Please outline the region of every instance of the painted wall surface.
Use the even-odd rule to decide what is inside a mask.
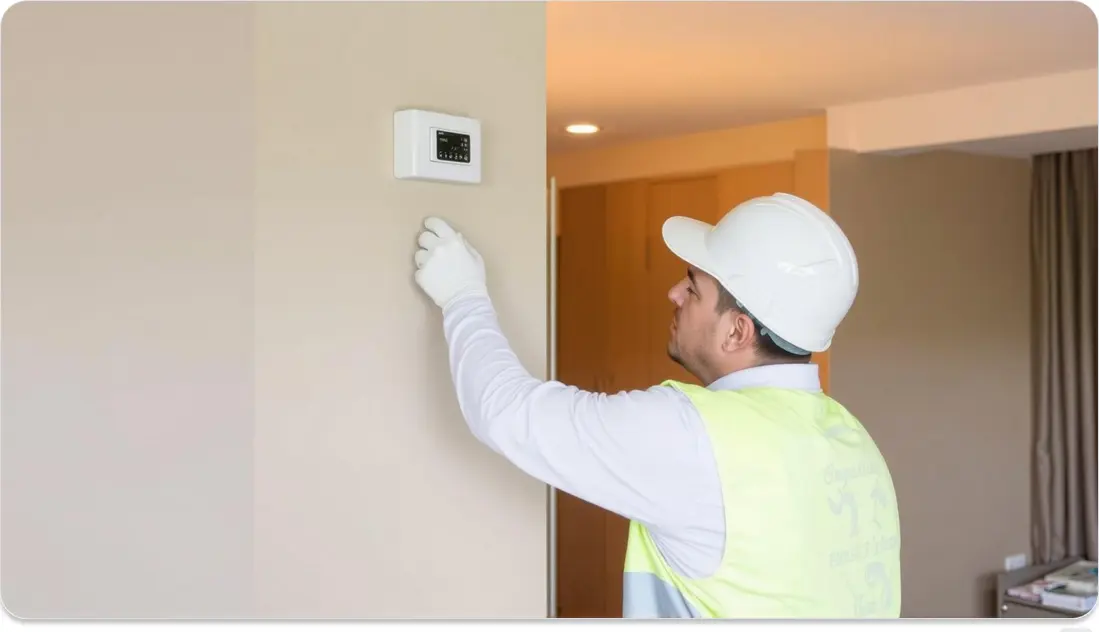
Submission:
[[[412,260],[419,223],[430,213],[450,219],[483,253],[504,329],[532,373],[545,373],[545,7],[531,3],[88,3],[23,3],[8,11],[3,22],[3,265],[2,596],[8,610],[20,617],[540,617],[546,613],[546,490],[477,443],[465,429],[451,388],[439,311],[414,285]],[[392,177],[392,111],[418,106],[481,118],[484,129],[484,184],[472,187],[395,181]]]
[[[4,14],[2,38],[2,214],[3,389],[0,449],[2,595],[5,608],[19,617],[123,617],[236,616],[248,613],[252,580],[253,480],[253,211],[255,148],[252,78],[252,9],[244,4],[21,3]]]
[[[1069,139],[1053,137],[1052,142],[1062,144],[1073,141],[1086,143],[1077,147],[1093,146],[1096,138],[1095,128],[1099,121],[1099,74],[1093,68],[1030,78],[972,86],[895,98],[830,107],[827,112],[828,147],[861,152],[879,152],[921,149],[1006,138],[1031,138],[1052,133],[1074,132]],[[1062,145],[1059,151],[1075,145]]]
[[[553,153],[548,159],[548,174],[556,179],[559,188],[618,181],[715,171],[743,165],[795,160],[795,153],[827,148],[827,125],[824,115],[687,135],[663,138],[619,145]]]
[[[1003,568],[1005,556],[1029,551],[1031,378],[1029,276],[1029,161],[941,152],[902,157],[860,155],[834,150],[830,158],[830,210],[853,244],[860,265],[860,292],[850,313],[838,331],[831,353],[831,394],[858,417],[878,443],[894,476],[902,529],[903,617],[992,617],[990,575]]]
[[[256,362],[255,531],[256,596],[259,613],[276,616],[483,617],[537,617],[546,614],[547,564],[546,489],[473,439],[459,413],[450,377],[439,309],[414,285],[412,256],[423,218],[434,213],[451,221],[482,252],[501,323],[523,363],[537,375],[544,375],[546,343],[545,60],[544,7],[536,3],[371,3],[265,4],[258,7],[257,40]],[[482,119],[484,182],[479,187],[400,181],[392,179],[392,111],[407,107],[426,107]]]

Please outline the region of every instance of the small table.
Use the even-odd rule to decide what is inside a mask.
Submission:
[[[996,618],[1076,618],[1084,616],[1087,612],[1081,612],[1054,607],[1013,597],[1007,594],[1008,589],[1035,581],[1082,558],[1076,557],[1044,565],[1027,567],[1008,572],[999,573],[996,577]]]

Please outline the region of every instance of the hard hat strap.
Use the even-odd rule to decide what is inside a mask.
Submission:
[[[796,355],[811,355],[811,352],[800,348],[786,341],[769,329],[747,310],[741,302],[737,298],[736,304],[742,311],[752,319],[761,336],[765,336],[772,340],[779,348],[789,353]]]

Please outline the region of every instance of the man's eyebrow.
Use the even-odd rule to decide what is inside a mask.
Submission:
[[[697,282],[693,270],[689,268],[687,271],[687,274],[690,280],[691,284],[697,288]]]

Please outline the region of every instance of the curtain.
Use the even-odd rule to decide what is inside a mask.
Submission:
[[[1048,563],[1079,555],[1095,562],[1097,553],[1097,444],[1096,373],[1097,151],[1093,149],[1035,156],[1033,163],[1031,214],[1032,287],[1034,340],[1034,450],[1032,528],[1033,559],[1037,563]]]

